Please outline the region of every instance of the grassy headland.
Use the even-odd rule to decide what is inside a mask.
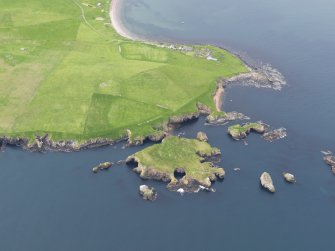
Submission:
[[[248,71],[243,62],[228,52],[212,46],[191,46],[192,50],[174,49],[131,40],[121,37],[111,26],[109,14],[110,1],[103,1],[100,6],[96,0],[89,0],[82,2],[78,0],[29,0],[25,1],[11,0],[0,0],[0,136],[19,137],[34,139],[36,135],[48,134],[51,139],[55,141],[72,139],[81,142],[95,138],[106,138],[114,140],[125,137],[130,129],[132,137],[145,136],[157,133],[161,124],[167,121],[169,117],[189,114],[197,111],[196,103],[200,102],[215,110],[212,95],[216,87],[216,80],[221,76],[227,77]],[[218,61],[208,59],[208,53]]]

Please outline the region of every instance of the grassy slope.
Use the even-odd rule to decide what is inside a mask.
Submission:
[[[214,108],[211,96],[216,84],[216,79],[221,76],[230,76],[247,70],[244,64],[238,59],[227,52],[210,46],[198,46],[198,49],[209,48],[215,57],[219,58],[219,62],[209,61],[190,53],[185,53],[129,40],[120,37],[109,24],[109,4],[106,0],[102,8],[84,6],[79,0],[55,0],[51,1],[39,0],[0,0],[0,135],[32,137],[36,134],[49,133],[55,140],[68,139],[84,140],[95,137],[119,138],[125,134],[126,129],[130,129],[134,135],[147,135],[154,131],[153,126],[167,120],[168,116],[189,113],[196,110],[195,104],[200,101]],[[84,2],[96,6],[97,1],[89,0]],[[96,17],[104,17],[105,21],[95,21]]]

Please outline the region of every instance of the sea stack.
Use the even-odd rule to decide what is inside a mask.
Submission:
[[[287,182],[291,183],[295,183],[296,181],[295,176],[293,174],[287,173],[286,174],[284,171],[283,176]]]
[[[262,186],[267,190],[272,193],[276,192],[275,191],[275,187],[274,187],[272,179],[269,173],[265,172],[264,171],[260,177],[260,181]]]
[[[206,133],[202,132],[198,132],[197,135],[197,137],[196,138],[200,141],[204,142],[208,142],[208,135],[207,137]]]
[[[105,163],[100,163],[100,164],[92,168],[92,172],[95,173],[96,173],[102,170],[106,170],[110,168],[113,164],[114,163],[108,162],[103,162]]]
[[[148,200],[153,201],[157,199],[157,194],[156,190],[152,187],[148,187],[147,185],[141,185],[139,188],[139,192],[142,197],[144,200]]]
[[[267,126],[261,122],[257,122],[255,123],[247,123],[243,125],[238,124],[228,127],[228,133],[233,139],[238,140],[248,137],[246,136],[252,131],[262,134],[266,131],[268,126]]]

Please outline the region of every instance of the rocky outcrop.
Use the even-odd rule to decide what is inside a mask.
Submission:
[[[202,103],[198,102],[197,104],[197,108],[200,114],[203,115],[209,115],[211,113],[211,109],[206,105]]]
[[[196,138],[200,141],[204,142],[208,142],[208,138],[206,133],[202,132],[198,132]]]
[[[285,128],[281,128],[277,129],[264,133],[263,136],[262,136],[264,140],[271,142],[273,142],[277,140],[282,139],[286,137],[287,137],[287,133]]]
[[[146,179],[161,181],[165,182],[169,182],[175,178],[170,174],[165,172],[160,171],[153,167],[146,167],[140,164],[135,168],[132,170],[139,174],[141,178]]]
[[[232,112],[225,113],[223,112],[216,112],[209,115],[206,119],[206,123],[210,125],[222,125],[228,122],[229,122],[237,120],[249,120],[250,118],[242,113],[239,113],[234,111]]]
[[[107,170],[114,164],[110,162],[103,162],[105,163],[100,163],[100,164],[92,168],[92,172],[95,173],[96,173],[102,170]]]
[[[199,151],[198,151],[195,153],[201,157],[201,162],[209,162],[216,163],[220,161],[221,159],[221,150],[219,148],[213,147],[210,153],[206,153]]]
[[[139,192],[142,197],[144,200],[148,200],[153,201],[157,199],[157,194],[156,190],[152,187],[150,187],[146,185],[141,185],[139,188]]]
[[[264,171],[260,177],[260,180],[261,184],[263,187],[264,188],[270,192],[273,193],[275,192],[275,188],[271,177],[269,173],[265,172]]]
[[[229,127],[228,129],[228,133],[233,139],[238,140],[248,137],[246,136],[252,131],[262,134],[266,131],[268,127],[264,123],[260,122],[256,122],[258,123],[247,123],[242,126],[239,124],[234,125]]]
[[[236,140],[238,140],[243,139],[247,137],[247,131],[243,130],[244,131],[240,130],[236,130],[232,128],[228,128],[228,132],[231,137]]]
[[[173,116],[169,118],[169,124],[180,124],[187,121],[193,120],[199,118],[200,114],[199,112],[196,112],[194,113],[186,115],[174,116]]]
[[[263,65],[256,69],[250,69],[250,72],[245,73],[234,76],[230,78],[223,78],[219,79],[218,84],[224,87],[231,85],[236,85],[237,84],[245,86],[253,86],[259,88],[270,88],[276,90],[281,90],[286,83],[284,76],[277,70],[268,65]]]
[[[333,173],[335,174],[335,157],[333,156],[325,156],[324,159],[325,163],[329,165],[330,166]]]
[[[284,179],[288,182],[291,183],[295,183],[296,181],[295,176],[292,174],[284,172],[283,175]]]

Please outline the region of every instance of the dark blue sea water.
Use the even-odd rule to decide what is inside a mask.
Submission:
[[[335,225],[335,177],[323,162],[320,150],[329,149],[335,152],[335,98],[335,28],[335,1],[271,0],[125,0],[123,20],[130,30],[152,39],[194,43],[209,43],[230,48],[258,62],[270,63],[285,75],[288,85],[281,92],[247,87],[233,87],[225,94],[224,111],[238,110],[257,120],[261,119],[275,127],[286,127],[288,132],[288,138],[269,144],[253,133],[248,138],[248,146],[230,139],[226,133],[226,126],[216,127],[204,126],[204,119],[185,125],[175,133],[184,132],[186,137],[194,137],[197,131],[202,130],[208,133],[210,144],[221,148],[223,155],[222,165],[227,173],[226,180],[215,183],[216,193],[204,193],[181,196],[167,191],[163,183],[143,181],[126,166],[120,166],[95,175],[91,174],[91,167],[102,161],[117,161],[142,148],[140,147],[121,150],[122,145],[74,153],[55,153],[37,154],[11,148],[0,153],[0,250],[222,250],[279,250],[296,251],[333,250]],[[144,183],[154,185],[159,193],[159,199],[153,203],[144,202],[138,195],[138,186]],[[277,190],[273,196],[260,188],[259,177],[263,171],[270,171]],[[289,171],[295,174],[298,181],[295,185],[286,184],[281,176],[283,171]],[[236,172],[232,170],[237,167],[242,171]]]

